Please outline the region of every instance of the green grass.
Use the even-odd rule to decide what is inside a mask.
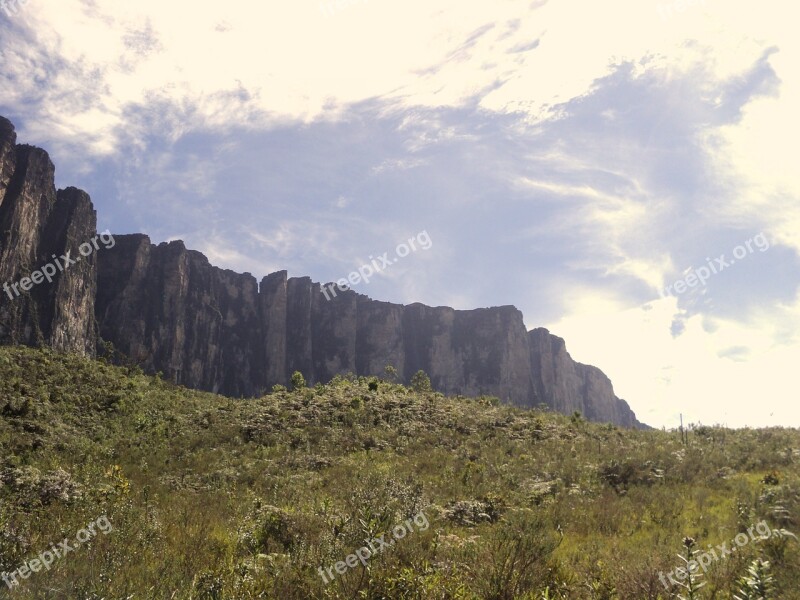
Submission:
[[[259,399],[235,400],[179,388],[136,371],[43,350],[0,347],[0,571],[12,571],[103,515],[114,527],[10,591],[0,582],[0,598],[39,599],[370,599],[636,599],[677,598],[678,587],[667,592],[658,577],[681,566],[682,539],[690,535],[702,552],[765,519],[772,527],[798,532],[800,432],[789,429],[731,431],[714,427],[694,427],[685,446],[676,432],[623,430],[550,413],[495,406],[495,399],[450,398],[368,378],[338,378],[326,386],[278,392]],[[731,599],[755,557],[770,561],[776,600],[800,599],[800,545],[789,537],[748,544],[708,569],[700,598]],[[330,566],[422,510],[431,527],[411,533],[388,550],[324,585],[316,569]],[[761,482],[773,470],[778,481]]]

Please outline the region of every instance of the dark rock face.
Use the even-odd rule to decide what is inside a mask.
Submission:
[[[100,336],[151,372],[162,371],[166,377],[190,387],[237,396],[250,396],[264,390],[258,379],[261,374],[261,357],[253,343],[261,334],[256,278],[212,267],[201,253],[187,250],[181,242],[164,243],[154,247],[145,235],[128,235],[115,237],[116,245],[100,255],[96,312]]]
[[[308,278],[289,278],[284,270],[264,278],[259,289],[250,274],[240,275],[210,266],[202,254],[186,250],[181,242],[153,246],[144,235],[117,236],[117,245],[100,255],[97,306],[100,335],[150,370],[160,370],[182,385],[237,396],[259,395],[275,384],[287,384],[293,371],[301,371],[309,382],[327,382],[336,374],[382,375],[386,366],[393,365],[406,383],[419,369],[428,373],[434,388],[448,394],[493,395],[513,404],[530,408],[544,402],[557,411],[569,414],[577,410],[590,419],[632,427],[640,425],[626,403],[615,396],[610,380],[598,369],[572,361],[563,340],[540,328],[527,333],[521,312],[510,306],[464,311],[414,304],[406,306],[376,301],[351,291],[341,292],[327,301],[319,285]]]
[[[406,306],[376,301],[348,290],[328,299],[310,278],[289,278],[284,270],[265,277],[259,286],[255,277],[213,267],[202,254],[186,249],[181,241],[154,245],[144,234],[116,236],[113,244],[101,249],[19,297],[0,296],[0,343],[37,344],[93,356],[98,341],[108,341],[151,373],[159,371],[184,386],[240,397],[257,396],[277,384],[287,384],[293,371],[301,371],[309,382],[326,382],[337,374],[380,375],[391,364],[406,383],[419,369],[427,372],[435,389],[449,394],[496,395],[506,402],[527,408],[544,403],[561,412],[581,411],[587,418],[632,427],[641,426],[626,403],[615,396],[610,381],[598,369],[573,362],[562,340],[539,328],[527,333],[521,312],[510,306],[465,311],[414,304]],[[43,150],[15,144],[14,126],[0,117],[0,285],[17,281],[68,250],[76,257],[78,246],[96,235],[96,217],[88,195],[73,188],[55,192],[53,165]]]
[[[629,405],[615,396],[611,382],[605,374],[595,367],[575,362],[568,353],[563,339],[553,335],[543,328],[538,328],[529,332],[530,346],[531,368],[536,393],[539,398],[544,398],[548,405],[558,412],[569,414],[579,410],[588,420],[614,423],[627,427],[641,427]]]
[[[88,195],[74,188],[56,192],[54,184],[54,167],[45,151],[27,146],[15,146],[15,131],[7,120],[0,118],[0,285],[6,284],[0,295],[0,344],[45,344],[60,350],[92,355],[95,347],[94,307],[96,288],[96,254],[80,257],[79,246],[96,236],[96,216]],[[56,272],[50,276],[51,282],[43,280],[25,290],[20,281],[43,268],[48,262]],[[62,270],[56,266],[68,251],[72,259],[78,258],[77,263]]]
[[[6,119],[0,116],[0,204],[1,206],[15,169],[16,161],[16,134],[13,125]]]
[[[522,314],[512,306],[466,311],[457,311],[447,307],[432,308],[417,303],[407,307],[404,319],[404,332],[406,340],[406,367],[404,375],[409,378],[420,368],[428,373],[435,388],[446,393],[459,393],[467,395],[494,395],[519,406],[533,406],[536,398],[530,371],[529,351]]]

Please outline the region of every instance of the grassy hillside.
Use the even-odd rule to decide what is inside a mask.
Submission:
[[[708,554],[697,598],[731,599],[738,590],[759,585],[741,580],[758,557],[771,565],[755,578],[772,579],[769,599],[800,599],[800,545],[789,533],[799,532],[800,433],[785,429],[733,431],[707,427],[694,427],[685,440],[676,432],[620,430],[554,414],[495,406],[493,399],[449,398],[379,380],[340,378],[327,385],[274,393],[259,399],[233,400],[183,389],[131,370],[41,350],[0,347],[0,572],[13,572],[65,539],[73,540],[92,523],[92,538],[24,580],[13,591],[0,581],[0,598],[73,599],[448,599],[642,599],[691,597],[674,572],[686,553],[726,544],[713,562]]]

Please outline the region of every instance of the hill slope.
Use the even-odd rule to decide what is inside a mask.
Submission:
[[[29,575],[13,593],[0,586],[0,596],[24,599],[74,598],[221,599],[391,598],[410,599],[673,598],[683,537],[692,536],[702,551],[752,533],[743,546],[708,565],[701,598],[729,598],[754,557],[769,558],[777,589],[772,598],[798,599],[799,545],[787,534],[761,540],[754,527],[763,521],[773,530],[797,530],[800,433],[782,429],[733,431],[703,427],[693,428],[685,442],[674,432],[622,430],[550,413],[495,406],[496,399],[448,398],[420,387],[418,392],[378,379],[338,377],[328,385],[273,393],[257,399],[236,400],[183,389],[137,372],[54,351],[9,347],[0,349],[0,569],[10,573],[93,523],[95,536],[44,570]],[[362,563],[354,554],[371,545],[377,551]]]

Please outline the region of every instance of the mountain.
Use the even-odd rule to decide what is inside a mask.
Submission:
[[[17,144],[13,124],[0,117],[0,308],[0,343],[51,347],[93,357],[102,342],[108,342],[150,372],[162,371],[172,381],[193,388],[237,397],[261,395],[276,384],[287,384],[293,372],[301,371],[309,382],[326,382],[337,374],[380,375],[391,364],[405,383],[420,369],[428,373],[434,388],[446,394],[493,395],[510,404],[529,408],[543,403],[560,412],[581,411],[587,418],[628,427],[642,427],[626,402],[616,397],[609,379],[598,369],[574,362],[566,351],[564,341],[543,329],[526,330],[521,312],[510,305],[465,311],[414,304],[406,306],[377,301],[348,290],[326,300],[319,284],[306,277],[290,278],[284,270],[257,281],[253,276],[213,267],[201,253],[187,249],[181,241],[153,245],[146,235],[96,235],[96,215],[88,194],[74,188],[55,190],[53,164],[44,150]]]

